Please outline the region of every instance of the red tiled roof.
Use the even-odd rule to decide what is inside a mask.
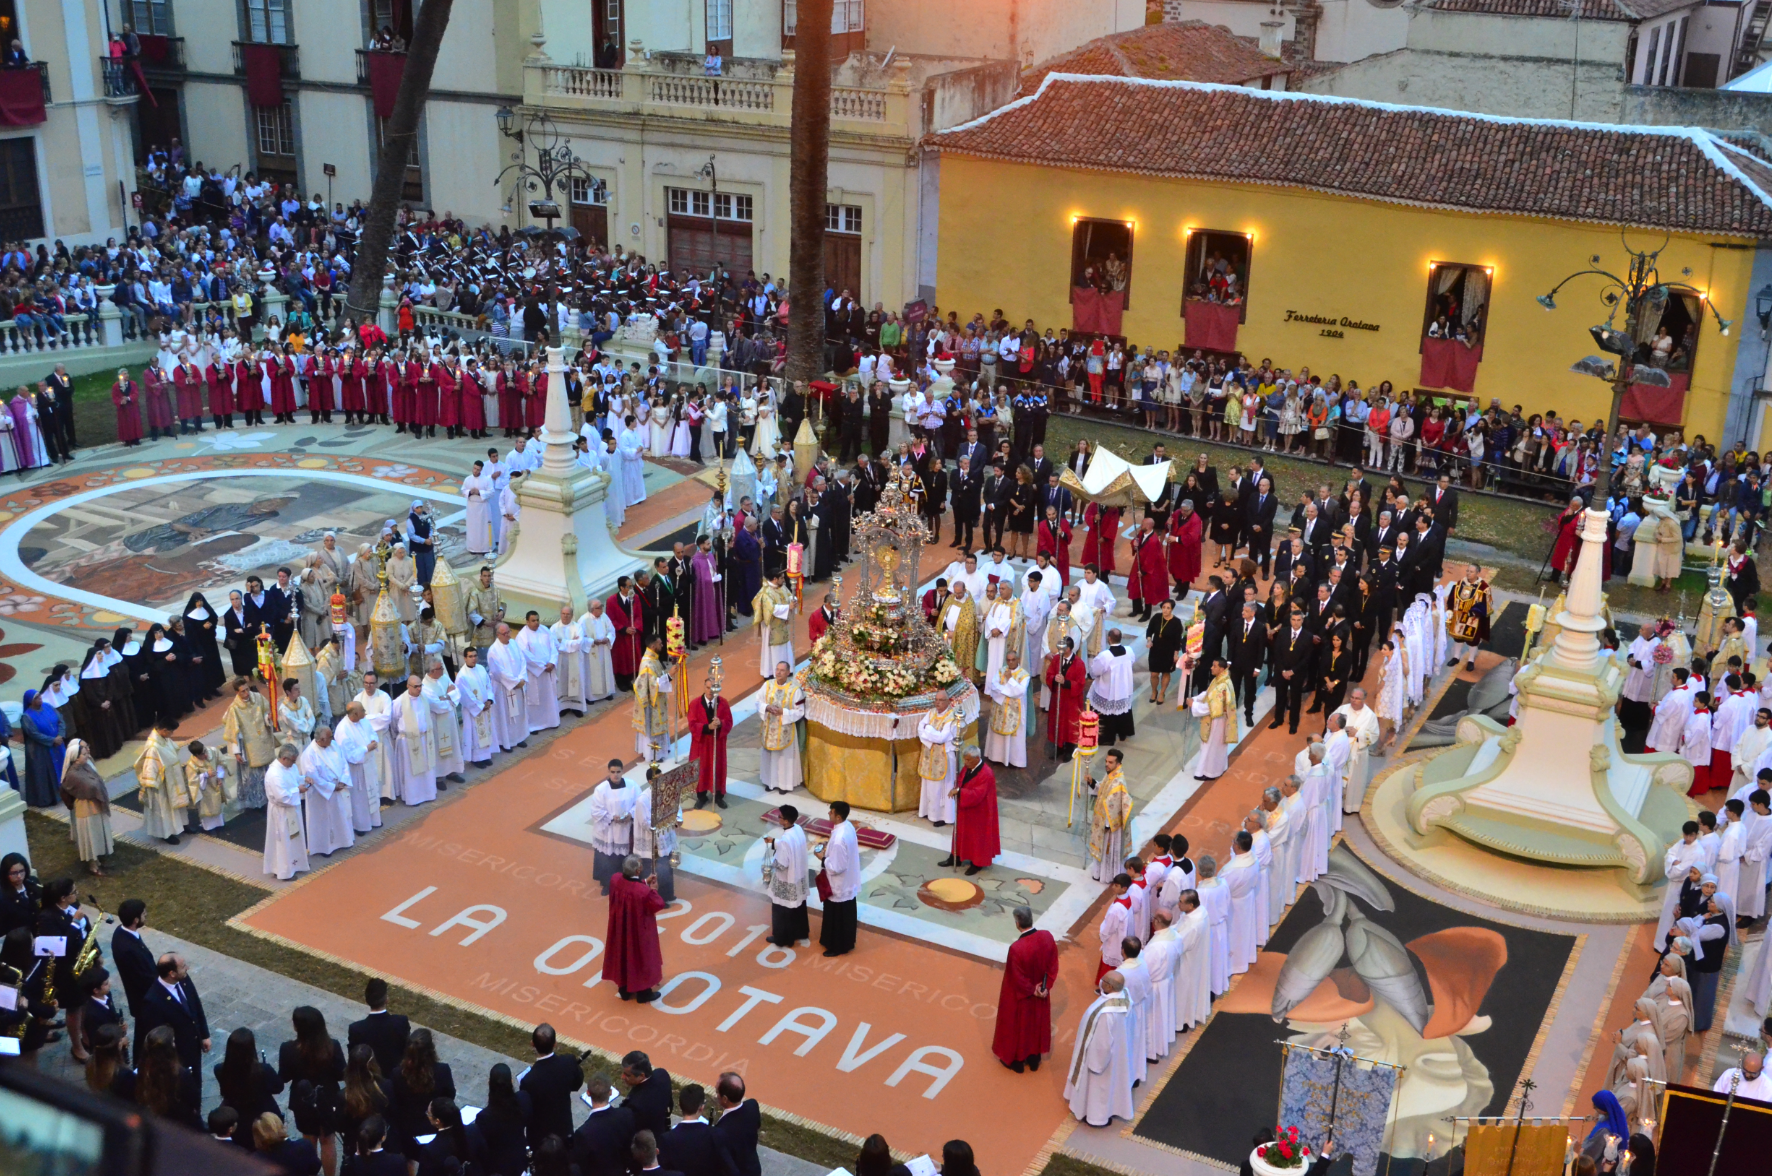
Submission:
[[[1398,203],[1703,233],[1772,238],[1772,168],[1700,129],[1647,127],[1615,128],[1592,124],[1505,118],[1304,94],[1195,83],[1049,74],[1037,92],[970,123],[928,137],[932,147],[959,154],[1056,167],[1296,187]]]
[[[1572,14],[1567,0],[1429,0],[1424,6],[1448,12],[1561,19],[1569,19]],[[1693,0],[1579,0],[1581,20],[1632,22],[1652,18],[1693,5]]]
[[[1296,67],[1262,54],[1252,39],[1237,36],[1226,29],[1199,21],[1183,21],[1144,26],[1093,40],[1076,49],[1036,65],[1023,77],[1021,93],[1032,94],[1048,73],[1056,73],[1241,84],[1267,76],[1288,74]]]

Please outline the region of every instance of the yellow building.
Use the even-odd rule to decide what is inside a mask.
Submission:
[[[1371,386],[1383,381],[1592,422],[1610,407],[1609,385],[1568,368],[1596,350],[1587,328],[1606,319],[1600,278],[1579,278],[1557,296],[1558,311],[1549,314],[1535,300],[1575,270],[1626,266],[1621,228],[1634,247],[1653,249],[1668,237],[1660,262],[1661,279],[1696,286],[1734,329],[1725,334],[1696,298],[1670,297],[1661,318],[1672,390],[1634,390],[1624,416],[1682,423],[1688,432],[1762,447],[1768,335],[1759,313],[1772,310],[1772,165],[1705,131],[1511,119],[1197,83],[1054,74],[1032,96],[924,141],[939,165],[939,199],[924,233],[937,239],[937,303],[962,317],[1001,307],[1010,321],[1104,330],[1151,349],[1206,346]],[[1649,359],[1657,330],[1646,330],[1640,358]],[[1208,298],[1214,283],[1240,300]]]

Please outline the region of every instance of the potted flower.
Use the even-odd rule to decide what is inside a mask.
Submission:
[[[1250,1157],[1250,1166],[1256,1173],[1268,1176],[1277,1173],[1299,1172],[1310,1165],[1312,1157],[1310,1148],[1299,1139],[1297,1126],[1276,1128],[1276,1138],[1273,1142],[1257,1146]]]

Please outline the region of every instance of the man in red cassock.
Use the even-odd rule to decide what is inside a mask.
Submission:
[[[458,380],[459,370],[446,364],[434,363],[432,369],[438,391],[438,410],[437,423],[445,427],[446,437],[453,439],[458,436],[461,414],[461,403],[460,386]]]
[[[1129,595],[1133,598],[1135,618],[1146,621],[1169,595],[1169,577],[1166,550],[1166,534],[1155,530],[1155,519],[1148,513],[1140,522],[1138,532],[1133,541],[1133,560],[1129,578]]]
[[[414,418],[415,436],[417,428],[423,428],[425,437],[434,437],[438,418],[439,383],[437,377],[442,367],[427,357],[425,361],[411,365],[416,368],[415,383]]]
[[[623,576],[618,580],[617,591],[605,600],[606,613],[617,633],[610,652],[612,668],[619,690],[630,690],[645,648],[645,624],[643,598],[635,591],[631,577]]]
[[[1000,844],[996,782],[993,769],[983,762],[977,745],[967,744],[963,751],[963,761],[950,796],[957,798],[957,812],[950,854],[940,865],[956,866],[963,861],[968,863],[967,876],[975,875],[988,866],[1001,850]]]
[[[143,435],[142,416],[142,394],[140,385],[130,378],[127,368],[120,368],[111,391],[111,398],[116,412],[118,440],[128,446],[138,445]]]
[[[820,607],[809,617],[809,640],[815,644],[824,634],[839,615],[832,594],[826,593]]]
[[[1201,555],[1204,533],[1201,517],[1194,511],[1192,500],[1184,499],[1168,521],[1171,540],[1168,549],[1169,572],[1174,584],[1173,599],[1179,601],[1184,598],[1193,581],[1201,572]]]
[[[482,375],[475,360],[470,357],[460,379],[460,427],[475,439],[484,439],[486,423],[483,391],[481,385]]]
[[[173,369],[172,378],[175,388],[179,428],[181,434],[189,432],[202,432],[203,396],[205,386],[201,373],[194,365],[183,359]]]
[[[734,724],[730,706],[716,691],[710,678],[702,694],[688,706],[688,724],[691,737],[691,758],[698,760],[698,775],[695,808],[704,808],[711,793],[718,808],[727,808],[726,787],[728,738]]]
[[[308,386],[308,408],[310,415],[310,423],[331,423],[334,400],[334,377],[337,372],[337,362],[332,354],[317,352],[310,359]]]
[[[1047,742],[1056,745],[1060,762],[1069,762],[1075,750],[1078,738],[1079,720],[1086,682],[1086,675],[1082,660],[1076,655],[1074,639],[1065,637],[1060,651],[1049,658],[1045,678],[1051,700],[1048,707]]]
[[[1104,580],[1115,573],[1115,551],[1122,510],[1118,507],[1104,508],[1092,502],[1085,511],[1084,519],[1086,534],[1083,556],[1084,565],[1095,564]]]
[[[235,409],[231,366],[219,357],[204,369],[205,380],[208,388],[211,415],[216,428],[232,427],[232,419]]]
[[[646,1003],[655,999],[662,976],[662,960],[656,916],[667,904],[657,890],[656,875],[641,879],[641,865],[638,857],[628,856],[622,863],[620,875],[613,880],[608,898],[608,918],[603,979],[614,982],[621,998]]]
[[[1058,954],[1051,932],[1033,929],[1033,912],[1026,906],[1017,906],[1012,913],[1020,934],[1008,951],[1001,987],[992,1050],[1002,1063],[1019,1074],[1026,1069],[1038,1070],[1042,1055],[1051,1049],[1051,993],[1058,977]]]

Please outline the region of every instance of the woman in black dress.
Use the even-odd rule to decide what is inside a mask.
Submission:
[[[1234,556],[1241,520],[1235,493],[1227,489],[1212,506],[1210,516],[1210,532],[1213,542],[1218,545],[1217,557],[1214,568],[1223,568]]]
[[[509,1067],[502,1062],[491,1067],[488,1084],[487,1103],[474,1122],[484,1138],[488,1152],[487,1171],[495,1176],[523,1176],[526,1166],[525,1135],[532,1112],[530,1094],[516,1091]]]
[[[261,1058],[253,1031],[242,1026],[234,1030],[227,1039],[223,1060],[213,1067],[219,1090],[221,1104],[233,1108],[239,1116],[233,1139],[244,1147],[252,1142],[251,1125],[263,1113],[282,1114],[276,1095],[284,1091],[285,1083]]]
[[[436,1097],[427,1108],[427,1134],[434,1133],[434,1137],[419,1149],[417,1176],[445,1176],[453,1170],[465,1170],[471,1162],[475,1171],[484,1170],[487,1163],[487,1147],[477,1125],[463,1125],[460,1108],[450,1098]]]
[[[1177,491],[1175,502],[1177,510],[1183,501],[1192,503],[1194,511],[1204,520],[1211,518],[1212,497],[1202,485],[1196,471],[1189,470],[1182,485]]]
[[[293,1040],[282,1043],[279,1052],[278,1077],[291,1085],[290,1104],[298,1131],[306,1141],[317,1146],[326,1171],[338,1171],[337,1141],[337,1120],[338,1088],[345,1071],[345,1058],[339,1043],[328,1034],[322,1012],[310,1006],[298,1006],[292,1013]]]
[[[1028,548],[1035,528],[1035,518],[1038,493],[1033,484],[1031,469],[1023,465],[1016,468],[1014,485],[1010,493],[1006,523],[1006,531],[1012,536],[1009,553],[1012,557],[1029,558]]]
[[[391,1085],[388,1079],[382,1076],[370,1045],[359,1043],[351,1048],[339,1105],[340,1132],[343,1137],[346,1154],[359,1154],[361,1129],[364,1122],[375,1115],[386,1118],[392,1103]],[[385,1144],[391,1150],[399,1150],[397,1143]]]
[[[205,703],[219,694],[229,674],[219,644],[220,617],[201,592],[193,592],[186,603],[183,620],[183,628],[195,662],[194,684],[197,688],[197,697]]]
[[[119,1073],[113,1084],[113,1093],[132,1101],[153,1114],[201,1130],[200,1105],[200,1085],[195,1072],[180,1063],[174,1031],[170,1025],[160,1025],[147,1034],[131,1081],[124,1079],[127,1071]]]
[[[1165,701],[1170,680],[1177,666],[1177,656],[1185,642],[1186,634],[1185,627],[1174,613],[1174,600],[1163,600],[1159,614],[1152,617],[1147,626],[1147,644],[1153,703],[1160,705]]]
[[[1352,658],[1341,627],[1330,630],[1328,643],[1317,652],[1318,687],[1309,713],[1315,714],[1321,711],[1327,716],[1342,706],[1352,666]]]
[[[389,1143],[398,1145],[410,1161],[419,1161],[421,1146],[416,1141],[417,1136],[430,1134],[433,1130],[428,1115],[433,1099],[452,1100],[456,1094],[450,1066],[438,1061],[431,1031],[417,1027],[411,1031],[401,1065],[391,1080],[390,1134]]]
[[[180,649],[171,639],[164,626],[157,623],[150,627],[142,642],[144,664],[150,684],[149,701],[157,721],[164,720],[174,725],[191,711],[186,674],[180,658]]]

